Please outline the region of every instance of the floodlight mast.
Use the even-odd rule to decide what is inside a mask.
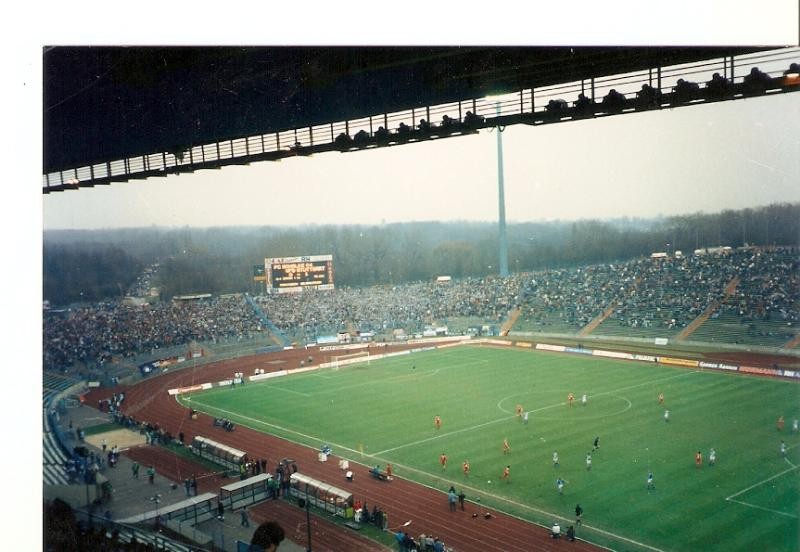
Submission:
[[[498,194],[498,202],[499,248],[499,275],[506,278],[509,274],[508,265],[508,252],[506,222],[504,188],[503,151],[502,134],[505,128],[499,125],[496,126],[497,162]],[[499,119],[501,112],[501,105],[499,97],[488,96],[487,100],[495,102],[496,116]]]

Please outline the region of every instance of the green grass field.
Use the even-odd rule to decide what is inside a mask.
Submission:
[[[584,526],[578,535],[618,550],[798,550],[800,510],[800,435],[791,433],[791,420],[800,416],[800,387],[798,383],[573,355],[471,346],[464,346],[391,358],[334,370],[326,370],[193,394],[189,399],[194,408],[313,447],[329,442],[335,454],[369,465],[393,463],[396,474],[445,491],[452,484],[483,503],[535,522],[550,523],[557,516],[572,521],[576,502],[584,508]],[[589,472],[585,460],[596,435],[601,439]],[[518,403],[531,413],[526,425],[513,413]],[[656,490],[645,489],[648,469],[654,473]],[[467,479],[460,470],[462,460],[469,459],[472,471]],[[554,481],[559,476],[567,481],[563,495],[558,494]],[[703,451],[704,467],[694,467],[694,452]],[[707,465],[709,448],[717,450],[717,465]],[[438,459],[443,451],[450,457],[446,471],[441,469]],[[777,431],[775,422],[780,414],[788,421],[783,432]],[[505,465],[511,465],[510,482],[499,480]],[[780,440],[785,439],[789,451],[785,459],[779,453]],[[565,403],[569,391],[578,399],[571,408]],[[512,452],[503,455],[503,438],[508,438]],[[560,466],[552,465],[552,452],[559,451]],[[434,429],[433,416],[441,416],[442,428]],[[579,403],[583,392],[590,398],[587,407]],[[664,422],[664,408],[671,409],[671,421]],[[665,406],[658,405],[658,393],[665,394]]]

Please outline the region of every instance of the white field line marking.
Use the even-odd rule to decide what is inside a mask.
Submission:
[[[590,396],[596,396],[613,395],[618,392],[643,386],[656,384],[692,374],[701,373],[701,371],[697,370],[696,371],[686,372],[657,380],[644,382],[617,389],[607,391],[593,394]],[[500,406],[505,401],[519,395],[525,394],[525,392],[510,395],[500,400],[497,405],[497,408],[503,412],[507,413],[511,413]],[[548,408],[568,404],[564,401],[544,408]],[[531,412],[535,412],[542,409],[529,411]]]
[[[727,501],[740,504],[749,507],[788,517],[795,519],[800,519],[797,515],[790,514],[761,506],[754,504],[746,502],[728,498]]]
[[[198,401],[193,401],[198,405],[254,422],[256,424],[274,428],[322,443],[323,441],[316,437],[309,435],[274,424],[246,416],[241,415],[222,409],[208,406]],[[517,507],[542,514],[554,519],[566,519],[559,515],[502,497],[481,491],[475,488],[458,483],[463,487],[478,494],[490,496],[499,501],[511,504]],[[660,549],[589,525],[584,524],[585,527],[614,538],[632,543],[655,552],[665,552]],[[356,463],[355,457],[359,456],[377,460],[387,461],[377,455],[380,453],[372,454],[365,454],[343,445],[327,441],[331,445],[339,449],[346,450],[354,455],[352,459]],[[395,466],[408,471],[413,471],[427,477],[436,477],[435,475],[415,468],[395,463]],[[417,483],[430,488],[437,490],[427,485]],[[530,524],[531,520],[523,520]],[[304,443],[297,443],[306,446]]]
[[[247,420],[255,424],[273,428],[303,437],[321,443],[327,443],[338,448],[357,454],[361,454],[360,452],[340,444],[329,441],[324,441],[317,437],[300,432],[275,424],[247,416],[203,403],[200,401],[194,400],[195,405],[209,409],[213,412],[219,412],[228,414],[235,418],[240,419]],[[305,446],[309,446],[307,444],[299,443]]]
[[[376,455],[380,455],[395,451],[404,448],[432,441],[453,435],[477,429],[503,421],[511,419],[517,416],[514,414],[496,419],[472,426],[437,435],[384,450],[374,453]],[[654,382],[650,381],[625,387],[615,390],[596,394],[595,396],[606,395],[645,385],[650,385],[696,373],[700,371],[692,371],[668,377]],[[566,402],[560,402],[529,411],[529,413],[534,413],[563,406]],[[501,402],[506,399],[502,399]]]
[[[387,383],[431,377],[446,368],[453,366],[463,367],[466,366],[488,364],[486,360],[467,362],[438,368],[432,372],[427,372],[424,370],[418,370],[418,374],[402,374],[385,379],[365,381],[359,383],[337,387],[329,387],[314,394],[336,393],[345,390],[372,385],[384,385]],[[328,377],[319,375],[321,377]]]
[[[735,500],[736,497],[787,473],[788,473],[796,469],[800,466],[794,464],[786,457],[783,458],[792,467],[770,477],[725,498],[726,501],[732,502],[769,512],[796,519],[799,519],[797,515],[787,513],[768,508],[755,504],[739,500]],[[800,446],[800,442],[787,448],[787,450]]]
[[[309,398],[313,396],[312,394],[309,394],[301,392],[285,387],[275,385],[271,385],[272,388],[280,391],[284,391],[292,393],[303,396]]]
[[[474,495],[478,496],[482,495],[491,497],[500,502],[506,503],[522,509],[542,514],[549,518],[562,520],[566,522],[571,520],[563,516],[522,503],[475,488],[462,482],[441,478],[438,479],[446,484],[457,485],[464,489],[471,491]],[[663,550],[629,538],[586,524],[582,524],[583,527],[620,540],[632,543],[655,552],[664,552]],[[415,472],[424,476],[438,478],[436,475],[411,467],[395,463],[395,468],[399,467],[403,470]],[[503,511],[504,514],[529,523],[539,524]],[[416,483],[437,491],[441,493],[441,489],[420,483]],[[377,454],[371,456],[373,459],[385,462],[388,460],[379,457]]]
[[[768,478],[754,484],[742,490],[727,497],[725,500],[732,501],[732,499],[744,493],[768,482],[787,473],[797,469],[797,466],[794,466],[783,471]]]

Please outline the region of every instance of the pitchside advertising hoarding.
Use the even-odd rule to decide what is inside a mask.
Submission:
[[[264,273],[267,291],[271,293],[286,293],[302,291],[306,289],[323,290],[334,289],[333,257],[329,255],[321,255],[269,258],[265,259]]]

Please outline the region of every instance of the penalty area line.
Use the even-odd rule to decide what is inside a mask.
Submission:
[[[731,502],[743,505],[748,507],[757,509],[769,512],[775,514],[795,519],[800,519],[797,515],[795,515],[788,513],[768,508],[758,505],[730,498],[726,498],[725,500]]]

